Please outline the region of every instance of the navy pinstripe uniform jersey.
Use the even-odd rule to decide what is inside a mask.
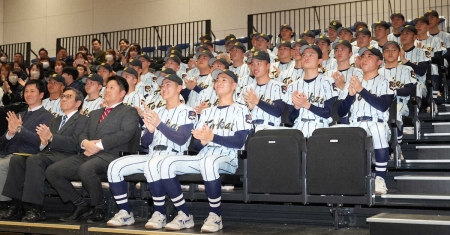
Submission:
[[[154,74],[150,72],[141,75],[141,80],[136,86],[135,90],[145,98],[149,95],[152,95],[153,93],[153,88],[152,86],[154,82],[155,83],[158,90],[159,88],[159,86],[153,81],[155,77],[156,78]]]
[[[294,82],[301,78],[304,74],[304,70],[301,68],[295,68],[295,66],[293,66],[289,69],[284,71],[282,71],[276,80],[281,83],[285,84],[286,86],[293,82]]]
[[[213,80],[210,74],[206,74],[208,75],[201,75],[197,77],[197,86],[198,86],[203,89],[205,89],[211,86],[213,86]],[[186,104],[191,107],[194,108],[197,101],[197,100],[199,93],[198,93],[194,90],[192,90],[189,94],[187,103]]]
[[[357,93],[353,98],[347,95],[347,96],[344,102],[349,100],[351,105],[349,110],[351,114],[349,118],[351,126],[356,126],[364,128],[372,138],[375,149],[388,148],[388,142],[387,138],[389,129],[387,125],[387,122],[389,118],[389,112],[390,102],[386,111],[382,111],[373,106],[365,99],[363,97],[367,92],[373,95],[377,97],[388,95],[390,99],[394,94],[393,90],[389,88],[389,81],[385,78],[379,75],[376,76],[376,77],[368,81],[362,79],[361,83],[364,88],[362,92],[365,94]],[[366,118],[371,118],[373,121],[365,121]],[[362,117],[364,121],[360,121]]]
[[[229,70],[233,72],[238,78],[238,80],[245,76],[249,76],[250,74],[250,70],[247,64],[245,63],[240,66],[236,67],[232,66],[229,66]]]
[[[274,63],[274,66],[278,68],[281,71],[279,72],[284,71],[289,69],[289,68],[294,66],[296,61],[292,60],[291,61],[287,63],[283,63],[280,61]]]
[[[141,108],[141,110],[144,110],[144,106],[142,105],[142,101],[145,101],[144,97],[143,97],[135,91],[134,91],[130,93],[126,94],[123,100],[123,104],[126,105],[133,107],[137,106]]]
[[[426,55],[425,51],[421,49],[416,47],[412,47],[412,48],[406,51],[405,52],[405,58],[411,62],[412,64],[417,65],[421,62],[427,62],[431,60],[426,56]],[[427,93],[427,89],[425,85],[426,76],[426,72],[421,75],[411,64],[411,66],[414,70],[416,75],[417,83],[416,89],[417,91],[417,96],[422,97],[426,97]]]
[[[196,106],[200,105],[202,102],[206,102],[209,107],[217,106],[219,101],[218,98],[218,96],[213,86],[207,88],[202,90],[199,94],[197,98]],[[233,100],[237,100],[237,92],[234,92],[233,96]]]
[[[189,78],[198,77],[200,74],[200,72],[198,68],[194,67],[195,68],[190,69],[187,73],[186,77]]]
[[[253,89],[258,98],[268,104],[273,105],[275,101],[283,101],[284,99],[285,91],[286,87],[282,84],[272,79],[269,82],[263,85],[258,85],[257,83],[247,86],[242,89],[240,94],[238,98],[237,97],[237,102],[241,104],[245,104],[243,94],[249,90]],[[255,106],[251,111],[252,116],[253,120],[264,120],[264,125],[279,126],[281,122],[281,116],[275,116],[268,113],[258,106]]]
[[[361,69],[353,67],[351,67],[345,70],[336,70],[338,69],[328,71],[324,74],[327,76],[331,78],[334,72],[337,71],[342,75],[344,76],[345,80],[345,84],[344,90],[338,89],[340,88],[335,87],[334,82],[333,83],[333,90],[337,92],[337,96],[340,98],[344,99],[346,96],[348,92],[348,86],[351,80],[352,76],[356,76],[360,79],[362,79],[363,75],[363,73]]]
[[[397,103],[397,120],[402,121],[401,116],[409,116],[409,110],[407,104],[410,98],[410,95],[405,95],[401,92],[404,87],[409,85],[411,90],[415,88],[413,87],[417,82],[415,76],[414,70],[409,66],[401,65],[396,66],[398,67],[388,69],[384,67],[379,69],[379,74],[389,80],[389,87],[393,90],[396,95]],[[396,92],[400,90],[400,94]]]
[[[350,58],[349,61],[350,59],[350,65],[353,66],[354,66],[355,62],[356,55],[358,55],[358,52],[360,48],[355,45],[352,44],[352,50],[353,54]],[[334,50],[331,50],[329,55],[331,58],[335,58]],[[378,48],[378,45],[375,46],[377,47],[373,46],[376,48]]]
[[[104,93],[106,88],[107,87],[103,86],[99,93],[99,94],[102,99],[104,97]]]
[[[333,48],[334,44],[339,42],[339,37],[336,37],[336,39],[330,43],[330,48]]]
[[[255,84],[256,83],[256,79],[255,78],[248,75],[246,76],[245,76],[238,78],[238,86],[236,88],[235,95],[238,96],[241,92],[243,88],[249,85]]]
[[[42,100],[42,106],[47,110],[55,117],[64,115],[64,113],[61,109],[60,104],[60,98],[54,100],[50,100],[50,98],[45,98],[47,99]]]
[[[143,139],[150,136],[149,153],[146,155],[131,155],[120,158],[110,163],[108,170],[108,178],[109,182],[118,182],[123,181],[123,176],[125,176],[137,173],[143,173],[147,179],[148,182],[153,182],[157,177],[159,180],[159,173],[157,165],[148,164],[152,158],[158,158],[160,161],[166,157],[173,155],[180,155],[187,149],[190,142],[190,137],[183,143],[177,143],[169,137],[164,134],[167,131],[173,130],[178,131],[180,127],[190,127],[186,125],[194,126],[196,121],[196,114],[192,109],[184,104],[180,104],[178,107],[167,110],[166,106],[163,106],[154,110],[158,115],[160,117],[161,123],[155,130],[153,134],[150,134],[146,128],[142,138],[142,144],[149,142]],[[189,134],[191,129],[189,129]]]
[[[87,97],[85,98],[82,106],[81,113],[86,116],[89,116],[89,113],[93,111],[101,108],[100,104],[101,105],[103,103],[104,99],[100,97],[97,98],[92,100],[89,99],[89,96],[85,96]]]
[[[315,129],[322,127],[328,127],[329,120],[333,106],[336,94],[333,90],[333,79],[322,74],[319,74],[316,78],[309,80],[300,79],[292,83],[288,86],[285,98],[286,104],[290,105],[291,114],[290,115],[290,120],[294,123],[293,127],[302,131],[305,137],[310,137]],[[300,108],[297,112],[294,108],[292,98],[294,91],[305,94],[308,98],[309,103],[311,103],[311,107],[309,110],[305,108]],[[312,106],[320,108],[329,108],[328,112],[315,112],[315,110]]]
[[[162,97],[160,93],[159,93],[155,95],[150,95],[145,98],[145,102],[148,107],[152,110],[159,108],[167,104],[166,103],[166,102]],[[182,95],[179,95],[181,104],[182,103],[184,103],[184,99],[183,99]]]
[[[449,48],[450,46],[450,34],[446,32],[442,31],[441,31],[437,34],[430,34],[431,36],[440,38],[442,42],[442,46],[446,48]]]
[[[331,58],[331,56],[329,59],[325,60],[324,59],[319,67],[322,73],[328,72],[326,71],[337,69],[337,60],[335,58]]]
[[[393,41],[398,43],[401,44],[400,38],[400,34],[397,35],[393,33],[390,33],[387,38],[388,41]]]
[[[424,51],[426,56],[431,60],[432,57],[434,57],[434,53],[437,52],[442,51],[447,49],[443,47],[443,44],[441,38],[430,36],[427,39],[423,40],[419,40],[417,39],[414,44],[417,47],[420,41],[422,45],[421,49],[425,50]],[[439,76],[439,72],[438,67],[436,64],[432,64],[432,68],[431,71],[432,75]]]

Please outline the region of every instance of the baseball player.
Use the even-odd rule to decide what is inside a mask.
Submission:
[[[225,70],[216,76],[214,86],[219,98],[219,105],[204,110],[201,114],[195,130],[192,131],[195,147],[201,151],[195,156],[170,156],[166,158],[161,162],[159,170],[164,188],[178,211],[178,215],[169,223],[165,226],[166,230],[178,230],[195,227],[193,217],[189,212],[182,193],[180,185],[176,177],[177,174],[202,174],[210,207],[210,211],[209,215],[201,229],[202,232],[216,232],[223,228],[221,213],[221,182],[218,174],[234,174],[237,168],[237,150],[242,149],[246,140],[248,134],[252,128],[252,119],[250,114],[248,108],[233,101],[233,95],[236,88],[238,79],[236,75],[229,70]]]
[[[55,74],[53,74],[50,78],[47,87],[50,94],[50,97],[43,100],[42,101],[42,106],[51,113],[54,117],[60,116],[64,116],[64,112],[61,110],[60,103],[60,96],[61,96],[66,85],[65,79],[61,75]]]
[[[239,42],[235,42],[234,44],[230,45],[230,57],[233,62],[233,64],[228,68],[234,73],[235,73],[238,78],[238,87],[235,92],[239,95],[242,88],[256,81],[254,79],[250,77],[250,70],[249,66],[245,63],[244,64],[244,60],[246,49],[246,48],[243,44]]]
[[[400,60],[403,65],[410,66],[414,71],[416,75],[417,80],[417,84],[416,88],[417,90],[416,94],[419,100],[420,105],[420,99],[427,96],[427,89],[425,85],[426,75],[427,70],[430,59],[426,55],[425,51],[414,46],[415,41],[417,38],[417,31],[414,26],[407,25],[404,27],[402,27],[398,30],[401,34],[400,38],[402,46],[400,54]]]
[[[372,39],[372,34],[368,28],[366,27],[360,27],[359,29],[358,27],[355,33],[356,42],[356,46],[359,48],[367,47],[371,46]],[[355,67],[360,68],[361,68],[359,55],[356,55],[355,58]],[[373,47],[379,49],[378,46],[378,44],[375,45],[371,47]]]
[[[141,62],[142,66],[142,70],[140,78],[140,80],[136,86],[136,91],[140,94],[145,98],[153,93],[152,86],[153,81],[156,77],[154,74],[149,71],[149,68],[151,64],[151,60],[149,56],[144,53],[140,55],[139,59]]]
[[[261,51],[263,51],[269,54],[270,58],[270,63],[275,63],[277,56],[274,54],[268,49],[270,45],[270,39],[267,34],[262,33],[260,33],[256,35],[256,44],[257,45],[253,44],[255,48]]]
[[[274,66],[275,66],[279,72],[279,73],[288,69],[293,66],[294,66],[295,62],[291,59],[291,41],[285,41],[283,40],[278,44],[276,48],[278,49],[277,52],[278,61],[274,63],[273,67]]]
[[[330,44],[331,48],[333,48],[334,44],[338,42],[339,40],[338,34],[337,30],[341,27],[342,27],[342,23],[338,20],[335,20],[331,21],[328,27],[328,30],[327,35],[331,43]]]
[[[104,101],[100,96],[100,92],[103,86],[103,79],[100,75],[96,74],[90,74],[87,79],[86,81],[85,90],[87,94],[85,98],[81,109],[80,112],[82,115],[89,116],[90,112],[95,110],[100,109]]]
[[[153,81],[152,85],[152,89],[155,92],[149,95],[145,98],[145,103],[149,109],[153,110],[157,108],[159,108],[165,105],[166,103],[165,98],[164,100],[160,92],[160,87],[158,84],[158,79],[157,79]],[[161,71],[157,71],[156,74],[160,80],[167,75],[171,74],[175,74],[176,76],[176,72],[173,69],[169,68],[162,68],[162,70]],[[184,100],[180,94],[180,102],[181,100],[184,104]]]
[[[167,52],[166,55],[169,54],[167,55],[173,54],[177,55],[181,60],[182,56],[183,58],[182,51],[179,47],[175,46],[171,47],[170,47]],[[185,75],[188,69],[188,65],[186,63],[180,62],[180,71],[182,71]]]
[[[112,66],[107,63],[103,63],[99,65],[97,69],[97,74],[101,76],[102,77],[104,82],[105,82],[109,79],[108,78],[114,75]],[[106,84],[104,83],[102,88],[100,92],[100,97],[104,98],[104,92]]]
[[[153,111],[146,107],[143,120],[145,124],[146,128],[141,139],[141,144],[149,147],[149,153],[146,155],[132,155],[119,158],[110,163],[107,173],[110,189],[116,201],[119,211],[112,219],[107,222],[107,226],[118,227],[134,224],[135,220],[128,204],[127,184],[124,180],[124,176],[139,173],[144,173],[154,202],[154,211],[152,217],[145,226],[147,229],[161,229],[165,224],[165,216],[164,201],[166,192],[162,184],[160,176],[159,167],[163,159],[170,156],[183,154],[183,151],[187,150],[191,136],[191,132],[194,126],[196,120],[196,116],[193,110],[180,102],[179,97],[182,88],[183,80],[176,75],[169,74],[164,77],[158,77],[158,83],[161,87],[161,93],[166,102],[164,106],[157,108]]]
[[[347,93],[345,90],[345,86],[350,83],[352,77],[355,76],[361,80],[362,78],[362,70],[354,67],[350,65],[350,59],[353,55],[352,48],[353,48],[350,42],[346,40],[339,40],[338,43],[334,44],[333,48],[336,60],[337,60],[337,69],[326,71],[325,75],[334,79],[333,88],[337,92],[337,96],[342,99],[346,98]],[[348,124],[348,117],[346,114],[341,121],[344,124]]]
[[[315,44],[319,47],[322,52],[321,65],[320,63],[319,68],[323,73],[330,70],[336,69],[337,65],[337,62],[335,58],[331,58],[329,55],[331,42],[329,38],[321,35],[315,40]]]
[[[350,28],[346,28],[342,27],[338,29],[339,40],[347,40],[348,42],[352,42],[353,38],[353,33],[351,29]],[[353,54],[350,59],[350,63],[353,67],[355,65],[355,61],[357,53],[358,53],[359,47],[356,47],[358,46],[352,44],[352,50]],[[331,50],[330,53],[330,57],[334,58],[335,57],[334,52],[334,50]]]
[[[389,129],[387,123],[389,116],[389,109],[394,97],[394,92],[390,89],[388,80],[378,74],[378,68],[382,65],[383,55],[378,49],[370,47],[368,48],[364,47],[359,50],[359,55],[361,58],[361,68],[363,72],[363,77],[361,80],[354,75],[350,82],[346,87],[348,94],[339,106],[338,111],[339,116],[343,116],[351,112],[350,121],[350,126],[363,127],[372,138],[376,162],[375,171],[376,169],[375,190],[377,194],[383,194],[387,193],[386,185],[384,180],[386,175],[386,167],[388,162],[389,156],[388,133]]]
[[[429,21],[429,33],[430,35],[435,37],[439,37],[443,43],[444,48],[449,48],[450,46],[450,34],[439,29],[439,24],[440,20],[438,12],[434,10],[428,10],[424,15]]]
[[[398,12],[392,13],[390,17],[393,30],[393,32],[388,35],[388,41],[394,41],[398,43],[400,43],[400,34],[399,29],[405,25],[405,18],[403,14]]]
[[[274,80],[269,77],[270,61],[270,57],[268,53],[263,51],[258,51],[253,54],[251,61],[251,69],[256,79],[256,83],[243,88],[237,100],[238,103],[246,105],[251,111],[254,125],[262,125],[262,128],[271,126],[272,127],[280,126],[281,121],[281,117],[285,104],[283,100],[286,89],[283,83],[280,83]]]
[[[284,71],[281,72],[276,79],[279,82],[284,83],[286,87],[291,83],[297,80],[301,77],[303,76],[304,70],[302,69],[301,58],[300,50],[301,46],[306,45],[308,45],[308,42],[302,39],[297,39],[295,42],[291,43],[291,51],[295,64],[288,69]]]
[[[402,116],[409,116],[409,110],[407,104],[410,98],[410,94],[415,87],[414,87],[417,82],[415,76],[414,70],[409,66],[399,64],[398,59],[401,50],[399,44],[392,41],[388,41],[383,48],[383,54],[384,58],[385,66],[379,69],[379,74],[389,80],[389,85],[392,90],[394,90],[394,94],[396,95],[397,105],[397,120],[402,124]],[[403,130],[403,124],[398,130],[398,143],[401,144],[402,142]]]
[[[371,28],[373,29],[376,39],[377,37],[378,44],[378,48],[383,49],[383,47],[388,40],[388,36],[390,32],[390,25],[385,21],[379,21],[375,23],[373,23]]]
[[[368,29],[368,25],[366,22],[356,21],[353,26],[355,33],[361,30],[361,28],[365,28]],[[370,42],[367,46],[377,47],[378,43],[374,40],[373,41],[371,37]],[[357,46],[358,43],[358,40],[356,40],[351,44]],[[361,48],[361,46],[359,46],[357,47]],[[356,38],[356,34],[355,34],[355,38]]]
[[[279,39],[280,37],[280,42],[283,41],[287,41],[291,42],[294,40],[292,40],[293,38],[296,34],[293,30],[291,26],[287,24],[284,24],[280,26],[280,33],[278,36]],[[272,51],[272,52],[274,55],[278,55],[278,47],[274,47]]]
[[[209,65],[209,60],[214,57],[210,51],[204,50],[203,51],[197,52],[196,56],[197,60],[197,67],[200,71],[200,75],[196,78],[185,78],[184,80],[186,88],[182,90],[182,95],[185,100],[187,100],[186,104],[191,107],[195,107],[197,101],[198,95],[200,91],[209,87],[213,85],[213,80],[210,74],[211,72],[211,68]]]
[[[310,30],[304,30],[302,34],[300,34],[300,38],[302,38],[302,39],[307,41],[309,45],[310,44],[314,44],[315,39],[315,35],[316,36],[314,32]]]
[[[330,118],[336,96],[333,90],[333,79],[318,72],[319,64],[321,64],[322,52],[320,48],[316,45],[305,45],[300,48],[300,52],[302,56],[302,63],[304,74],[302,78],[290,84],[287,89],[287,93],[285,97],[286,102],[289,106],[289,118],[292,123],[294,123],[293,128],[300,129],[306,138],[310,137],[315,129],[323,127],[328,127],[328,118]]]
[[[145,100],[143,96],[138,93],[137,93],[135,89],[138,79],[137,80],[138,75],[137,71],[133,68],[132,67],[128,67],[123,69],[122,76],[123,77],[127,80],[129,87],[128,91],[123,100],[123,104],[141,109],[143,112],[144,108],[143,102],[145,104]]]
[[[217,57],[217,54],[214,50],[214,45],[211,40],[203,40],[201,44],[199,45],[202,46],[207,46],[209,50],[214,55],[212,56]]]

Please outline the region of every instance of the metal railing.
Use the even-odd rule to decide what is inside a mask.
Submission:
[[[22,43],[18,43],[10,44],[0,45],[0,52],[2,53],[6,53],[8,57],[8,62],[13,62],[14,56],[16,53],[20,53],[23,55],[24,59],[24,65],[29,67],[31,58],[30,54],[31,48],[31,42],[24,42]]]
[[[91,43],[92,39],[96,38],[100,40],[102,44],[102,50],[110,49],[119,49],[119,43],[121,39],[126,39],[131,43],[137,43],[147,52],[152,53],[152,56],[159,59],[165,55],[165,47],[169,45],[174,46],[182,44],[189,45],[184,51],[184,57],[194,53],[194,45],[199,41],[198,38],[203,34],[211,34],[211,20],[204,20],[202,21],[197,21],[164,25],[124,30],[83,35],[67,37],[57,38],[56,43],[56,48],[58,52],[63,47],[67,49],[68,55],[76,55],[79,46],[86,46],[90,52],[92,52]]]
[[[400,12],[404,15],[406,19],[413,19],[423,14],[430,9],[434,9],[441,15],[446,16],[450,16],[450,1],[446,0],[363,0],[351,2],[332,4],[302,8],[271,12],[252,14],[248,15],[248,37],[254,32],[261,32],[269,35],[273,35],[272,46],[276,45],[279,32],[281,25],[286,23],[290,25],[297,34],[297,39],[302,31],[307,30],[321,29],[323,34],[329,24],[333,20],[340,20],[344,27],[350,27],[357,21],[362,21],[371,24],[379,20],[390,21],[390,15],[395,12]],[[252,47],[250,39],[248,48]],[[446,27],[444,30],[449,31]]]

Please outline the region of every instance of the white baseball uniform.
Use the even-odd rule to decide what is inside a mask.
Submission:
[[[60,106],[60,98],[54,100],[50,100],[50,98],[45,98],[47,99],[42,100],[42,106],[47,110],[54,116],[56,117],[59,116],[63,116],[65,115]]]
[[[90,100],[88,94],[84,100],[81,111],[82,111],[82,114],[86,116],[89,116],[89,113],[93,111],[102,108],[99,106],[103,103],[104,99],[100,97]]]

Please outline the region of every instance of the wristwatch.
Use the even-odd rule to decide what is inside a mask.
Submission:
[[[19,125],[16,130],[17,133],[20,133],[22,128],[22,125]]]
[[[53,138],[53,134],[48,141],[48,142],[52,142]]]

